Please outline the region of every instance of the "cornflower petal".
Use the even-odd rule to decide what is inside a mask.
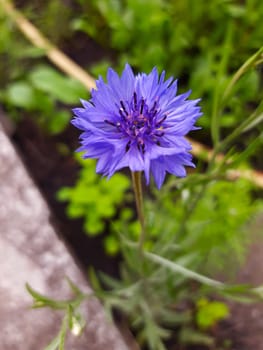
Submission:
[[[121,77],[112,68],[108,69],[106,83],[100,76],[96,83],[96,89],[92,89],[90,101],[81,100],[82,106],[73,110],[74,118],[71,123],[83,131],[80,138],[82,146],[78,149],[85,152],[83,158],[93,158],[98,159],[96,171],[110,178],[118,170],[128,166],[132,172],[139,171],[144,172],[147,185],[150,181],[150,174],[152,174],[158,188],[162,187],[167,172],[179,177],[186,176],[185,166],[194,166],[190,152],[192,146],[184,137],[189,131],[199,129],[194,124],[202,114],[198,104],[200,99],[188,100],[191,91],[177,95],[177,81],[172,78],[165,80],[165,71],[159,75],[156,67],[148,74],[142,73],[134,75],[130,65],[126,64]]]

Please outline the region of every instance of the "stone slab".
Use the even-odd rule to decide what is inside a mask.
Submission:
[[[23,165],[13,146],[0,125],[0,277],[0,350],[42,350],[58,332],[62,316],[60,312],[45,309],[31,310],[32,300],[24,288],[27,281],[38,292],[60,299],[69,297],[70,293],[65,277],[66,275],[83,290],[87,292],[91,290],[85,277],[78,267],[65,245],[58,237],[50,222],[50,212],[42,197]],[[128,348],[117,329],[107,320],[102,306],[97,299],[92,298],[88,301],[83,309],[84,315],[88,321],[83,335],[79,337],[69,336],[66,345],[66,350],[127,350]]]

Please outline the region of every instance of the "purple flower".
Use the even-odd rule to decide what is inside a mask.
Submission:
[[[186,100],[191,92],[177,95],[177,82],[170,78],[165,81],[165,71],[159,76],[157,69],[153,69],[150,74],[141,73],[135,76],[130,66],[127,63],[121,77],[112,69],[108,69],[107,77],[108,83],[105,83],[101,77],[96,81],[97,90],[92,90],[90,102],[82,100],[83,108],[77,108],[73,110],[75,117],[72,122],[76,127],[84,131],[81,136],[82,147],[78,151],[85,151],[84,158],[98,158],[96,171],[110,177],[121,168],[128,167],[133,171],[144,171],[148,185],[151,172],[158,188],[162,187],[166,172],[173,174],[179,177],[183,177],[187,174],[184,166],[195,166],[192,162],[192,156],[188,153],[192,146],[184,137],[189,131],[197,129],[194,125],[196,121],[201,115],[200,108],[197,104],[200,100]]]

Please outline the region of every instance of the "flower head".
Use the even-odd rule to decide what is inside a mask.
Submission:
[[[173,174],[179,177],[183,177],[187,174],[184,166],[194,166],[190,152],[191,146],[184,136],[191,130],[197,129],[194,125],[196,121],[201,115],[200,108],[197,104],[200,100],[186,100],[191,92],[177,95],[177,82],[171,78],[165,81],[165,71],[159,76],[156,67],[148,75],[144,73],[135,75],[127,63],[121,77],[110,67],[107,74],[107,83],[100,77],[96,82],[97,89],[92,90],[90,102],[82,100],[83,108],[77,108],[73,110],[75,117],[72,122],[76,127],[84,131],[81,135],[82,146],[78,150],[85,151],[84,158],[98,158],[96,171],[110,177],[121,168],[128,167],[133,171],[144,171],[147,185],[149,182],[151,172],[158,188],[162,187],[166,172]]]

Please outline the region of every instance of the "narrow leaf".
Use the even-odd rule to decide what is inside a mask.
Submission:
[[[170,269],[175,272],[179,273],[189,278],[197,281],[203,284],[220,289],[222,289],[225,287],[224,283],[217,281],[207,277],[200,274],[175,263],[160,256],[153,254],[154,253],[145,252],[145,256],[146,256],[151,260],[157,263]]]
[[[250,130],[259,124],[263,121],[263,113],[262,113],[258,115],[255,119],[251,121],[251,123],[247,125],[247,127],[242,131],[245,132],[246,132]]]
[[[58,334],[51,342],[44,350],[57,350],[58,346],[59,346],[60,338],[60,334]]]

